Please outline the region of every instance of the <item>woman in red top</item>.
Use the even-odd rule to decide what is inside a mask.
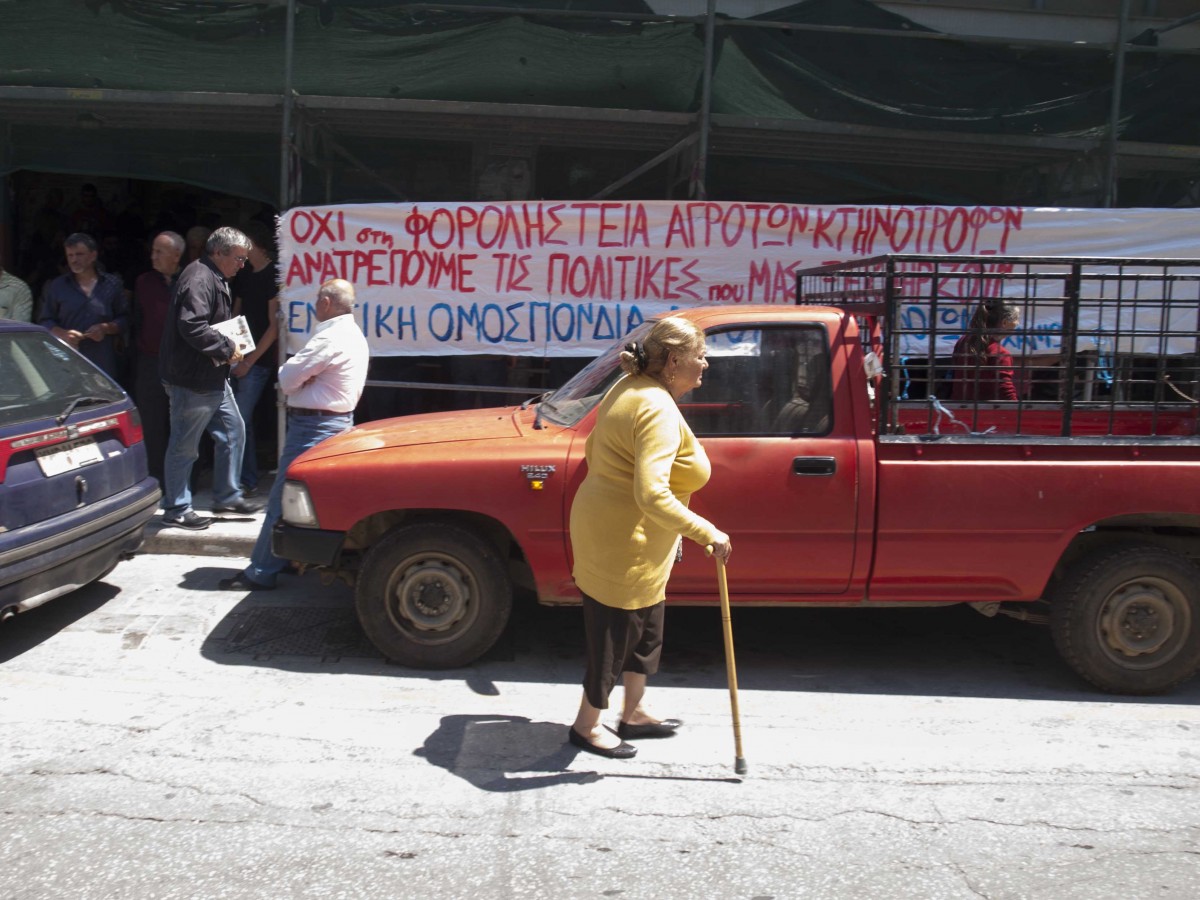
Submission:
[[[1006,332],[1012,331],[1019,323],[1019,309],[999,298],[984,300],[974,313],[966,333],[957,341],[953,352],[954,374],[951,399],[957,401],[1015,401],[1019,398],[1015,387],[1012,355],[1003,347],[1001,342]]]

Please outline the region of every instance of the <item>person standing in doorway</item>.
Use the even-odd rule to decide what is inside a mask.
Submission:
[[[232,318],[232,300],[229,282],[248,259],[250,239],[233,227],[222,227],[211,233],[203,256],[183,269],[175,288],[160,347],[160,372],[170,403],[170,433],[164,467],[163,524],[194,530],[207,529],[212,520],[193,511],[190,475],[198,454],[201,435],[207,430],[215,445],[212,492],[214,512],[254,513],[261,507],[242,497],[239,485],[239,473],[244,444],[244,427],[229,383],[230,369],[243,358],[231,339],[220,334],[213,326]]]
[[[301,454],[325,440],[349,429],[353,424],[353,412],[362,394],[366,379],[369,359],[368,344],[353,315],[355,296],[353,285],[343,280],[333,278],[320,286],[315,307],[318,324],[303,349],[278,369],[279,384],[287,399],[288,415],[287,434],[277,473],[269,495],[266,514],[249,565],[237,575],[219,582],[221,588],[227,590],[253,590],[274,589],[278,575],[288,562],[274,555],[271,548],[271,532],[282,515],[282,495],[288,466]]]
[[[198,260],[204,256],[207,242],[212,233],[210,229],[201,225],[195,225],[188,229],[185,236],[186,245],[184,263],[185,267]]]
[[[252,496],[257,492],[259,480],[255,426],[255,411],[265,390],[273,381],[277,367],[278,300],[277,271],[274,257],[273,238],[269,229],[257,221],[251,221],[244,231],[251,240],[248,263],[232,282],[234,301],[234,315],[244,315],[256,344],[255,349],[233,368],[235,398],[244,423],[246,438],[241,470],[241,486],[244,496]]]
[[[32,319],[32,296],[30,288],[24,281],[5,270],[0,263],[0,318],[6,318],[29,323]]]
[[[90,235],[80,232],[69,235],[64,242],[68,272],[47,283],[42,298],[38,322],[90,360],[115,379],[119,373],[115,337],[128,329],[129,304],[120,278],[97,268],[98,246]]]
[[[180,273],[180,262],[184,249],[184,239],[175,232],[165,231],[155,236],[150,250],[151,269],[137,277],[134,286],[134,299],[135,397],[142,419],[150,474],[162,483],[164,479],[164,461],[169,431],[170,407],[159,371],[159,353],[172,295]]]
[[[103,235],[113,227],[114,219],[105,207],[95,184],[85,183],[80,187],[79,204],[70,217],[69,224],[70,231],[87,233],[93,235]]]

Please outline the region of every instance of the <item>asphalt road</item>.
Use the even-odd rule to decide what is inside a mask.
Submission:
[[[747,777],[736,777],[718,612],[712,609],[669,611],[665,668],[650,684],[655,709],[687,723],[676,739],[642,742],[637,759],[619,763],[580,753],[563,742],[579,696],[581,630],[577,611],[524,608],[489,657],[464,671],[420,672],[388,665],[365,643],[352,616],[350,589],[306,576],[275,592],[244,595],[215,590],[238,560],[158,554],[123,563],[108,579],[0,626],[0,898],[591,898],[1155,898],[1191,900],[1200,895],[1200,681],[1166,698],[1114,698],[1090,692],[1056,658],[1046,631],[962,609],[872,611],[734,610]]]

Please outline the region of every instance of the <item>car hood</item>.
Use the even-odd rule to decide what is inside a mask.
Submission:
[[[304,454],[304,460],[316,460],[386,448],[453,443],[521,437],[522,429],[516,420],[526,412],[512,407],[421,414],[374,421],[357,426],[343,434],[324,441]]]

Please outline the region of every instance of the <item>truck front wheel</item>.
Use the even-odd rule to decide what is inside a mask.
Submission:
[[[504,562],[493,546],[460,526],[443,523],[415,523],[390,530],[365,556],[356,586],[356,611],[366,635],[385,656],[398,663],[417,668],[451,668],[465,666],[484,654],[498,639],[509,619],[513,593]]]
[[[1183,556],[1155,546],[1139,545],[1117,549],[1112,546],[1079,560],[1066,575],[1051,600],[1051,625],[1054,642],[1065,661],[1083,678],[1103,690],[1114,693],[1142,695],[1165,692],[1193,675],[1200,665],[1200,570]]]

